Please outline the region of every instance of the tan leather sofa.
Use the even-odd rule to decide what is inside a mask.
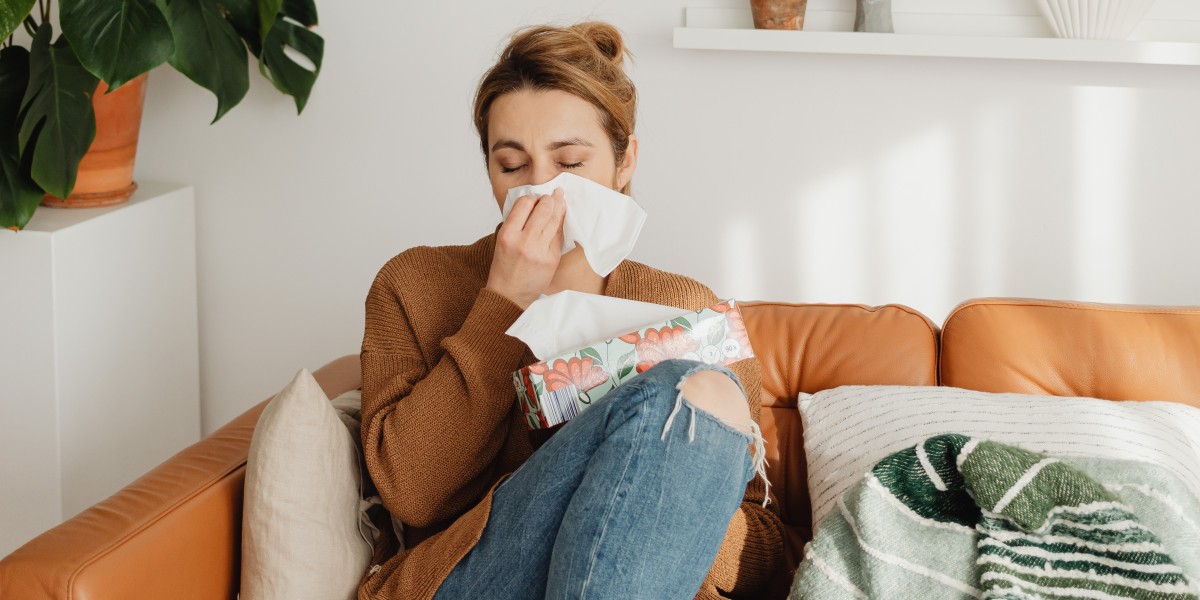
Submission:
[[[763,429],[768,441],[769,472],[790,534],[786,560],[794,568],[804,542],[811,537],[801,425],[796,406],[796,394],[851,384],[947,385],[980,390],[1087,396],[1110,399],[1171,400],[1200,406],[1200,307],[1141,307],[1008,299],[981,299],[961,304],[940,329],[918,312],[902,306],[745,304],[745,320],[763,368]],[[6,600],[40,599],[233,598],[238,590],[242,488],[247,450],[262,404],[257,405],[204,440],[183,451],[116,494],[25,545],[0,561],[0,598]],[[330,398],[360,385],[357,356],[346,356],[314,373]],[[789,577],[781,577],[775,596],[785,593]]]

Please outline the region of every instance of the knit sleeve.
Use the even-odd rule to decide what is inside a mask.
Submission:
[[[717,556],[696,598],[707,600],[722,598],[762,598],[783,564],[783,525],[778,515],[774,498],[764,507],[764,500],[769,493],[762,476],[756,475],[747,486],[743,501],[731,522]],[[760,423],[761,405],[761,372],[757,359],[748,359],[731,366],[746,390],[752,416],[756,423]]]
[[[430,366],[425,361],[412,322],[416,320],[400,299],[405,285],[421,285],[407,280],[406,270],[386,267],[376,279],[367,297],[365,331],[361,355],[363,379],[362,402],[364,453],[368,469],[388,511],[405,523],[423,528],[461,514],[481,498],[496,476],[496,459],[505,442],[515,404],[510,374],[520,366],[525,344],[504,334],[522,310],[502,295],[481,289],[458,331],[442,340],[440,358]],[[422,308],[421,319],[437,319],[436,308]]]

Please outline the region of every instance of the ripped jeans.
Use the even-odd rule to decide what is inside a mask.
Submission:
[[[714,560],[749,481],[762,466],[761,434],[754,423],[748,424],[754,435],[743,433],[688,402],[680,390],[681,383],[696,370],[717,370],[737,379],[728,369],[685,360],[666,360],[612,391],[563,427],[494,491],[490,517],[480,540],[438,589],[435,599],[690,599],[695,596]]]

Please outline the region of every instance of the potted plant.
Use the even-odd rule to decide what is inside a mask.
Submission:
[[[132,124],[134,139],[141,112],[141,86],[147,72],[165,62],[217,97],[215,122],[241,101],[248,89],[248,55],[256,57],[260,72],[280,91],[294,98],[298,113],[303,110],[320,69],[325,41],[310,29],[317,24],[316,0],[58,0],[58,15],[53,14],[54,0],[0,0],[0,159],[0,228],[21,229],[44,198],[68,198],[75,189],[81,161],[97,136],[97,108],[123,95],[136,109],[136,118],[121,117]],[[15,42],[21,28],[30,38],[28,49]],[[63,31],[56,38],[52,18],[56,15]],[[126,151],[129,161],[128,173],[132,173],[132,151]],[[105,122],[98,124],[102,135],[107,135]]]

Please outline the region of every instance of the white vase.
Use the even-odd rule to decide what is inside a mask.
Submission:
[[[1092,39],[1127,39],[1152,5],[1155,0],[1038,0],[1039,7],[1057,36],[1061,38]]]

